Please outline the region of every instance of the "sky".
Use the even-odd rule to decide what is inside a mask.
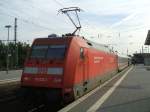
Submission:
[[[144,44],[147,34],[147,33],[150,28],[150,15],[148,12],[150,9],[150,0],[0,0],[0,40],[7,40],[7,30],[4,26],[9,24],[13,26],[10,30],[10,39],[12,40],[14,37],[13,29],[14,23],[14,18],[17,17],[18,19],[18,29],[17,33],[18,41],[26,42],[31,44],[34,39],[40,37],[46,37],[50,34],[55,33],[59,35],[73,32],[75,28],[74,27],[65,15],[63,15],[60,13],[58,14],[59,9],[66,7],[70,7],[75,6],[80,7],[83,11],[80,12],[79,15],[82,26],[82,28],[79,34],[92,41],[103,44],[107,44],[111,49],[112,47],[116,50],[121,54],[127,54],[128,49],[128,54],[132,54],[136,52],[140,52],[141,49]],[[145,51],[146,53],[146,48]]]

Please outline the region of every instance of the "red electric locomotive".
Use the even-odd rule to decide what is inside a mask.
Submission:
[[[64,37],[39,38],[34,40],[29,56],[25,62],[24,68],[21,80],[21,86],[33,92],[37,91],[36,92],[45,96],[45,95],[51,100],[56,100],[57,98],[62,99],[65,101],[68,101],[76,99],[91,90],[98,85],[102,83],[112,77],[118,70],[118,56],[109,50],[107,46],[97,44],[86,40],[81,37],[77,36],[66,36],[68,37]]]

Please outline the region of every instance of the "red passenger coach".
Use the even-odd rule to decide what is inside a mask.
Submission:
[[[47,99],[52,101],[57,100],[70,101],[74,100],[88,92],[97,86],[110,78],[115,75],[118,70],[118,56],[110,51],[107,46],[97,44],[86,40],[84,38],[77,36],[67,36],[63,37],[40,38],[34,40],[31,50],[29,54],[30,54],[25,62],[24,68],[21,80],[22,89],[23,87],[27,92],[31,92],[38,95],[46,97],[47,95]]]

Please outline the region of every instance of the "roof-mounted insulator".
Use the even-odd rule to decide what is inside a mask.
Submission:
[[[56,34],[52,34],[48,35],[48,38],[55,38],[60,37]]]

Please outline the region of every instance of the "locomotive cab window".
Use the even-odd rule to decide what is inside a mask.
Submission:
[[[66,45],[35,45],[32,47],[31,56],[29,57],[34,58],[41,58],[56,59],[64,59],[66,50]]]
[[[84,48],[81,47],[80,50],[80,59],[84,59]]]
[[[31,58],[44,58],[46,54],[48,47],[47,45],[33,45],[32,48],[31,54]]]
[[[49,45],[48,51],[47,54],[47,58],[50,59],[64,59],[66,50],[66,45]]]

